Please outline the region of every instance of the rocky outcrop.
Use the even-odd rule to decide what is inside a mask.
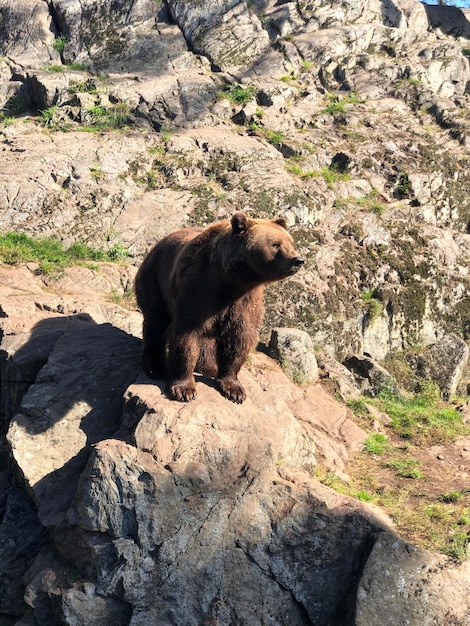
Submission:
[[[319,376],[318,371],[318,366],[315,355],[312,341],[307,333],[294,329],[275,328],[272,332],[269,345],[269,349],[274,356],[281,364],[285,372],[297,383],[308,383],[317,381]]]
[[[1,124],[0,228],[21,230],[36,235],[57,235],[67,244],[80,240],[98,246],[125,245],[137,264],[160,236],[185,224],[203,224],[243,208],[258,218],[280,214],[289,221],[308,261],[305,272],[287,286],[275,286],[268,301],[268,324],[303,329],[330,355],[342,360],[349,353],[369,352],[376,359],[411,346],[432,344],[450,332],[466,340],[468,312],[469,201],[463,191],[470,183],[466,159],[468,124],[465,115],[469,74],[464,35],[443,35],[425,6],[413,0],[395,2],[309,3],[227,2],[198,5],[176,2],[73,3],[59,0],[51,4],[33,0],[0,7],[3,22],[10,25],[1,35],[2,110],[7,123]],[[382,311],[371,317],[361,298],[373,291]]]
[[[10,295],[2,295],[2,398],[13,397],[5,406],[17,411],[7,422],[13,474],[4,470],[0,500],[0,615],[18,619],[17,624],[116,624],[136,626],[214,621],[220,624],[304,624],[441,623],[465,624],[470,577],[467,563],[459,565],[408,544],[395,535],[391,521],[376,508],[337,494],[314,479],[317,462],[346,478],[348,454],[361,448],[366,434],[349,418],[347,410],[317,383],[300,387],[291,382],[276,363],[262,353],[254,353],[240,375],[249,398],[241,407],[224,399],[209,378],[198,377],[198,399],[188,404],[168,400],[163,383],[152,381],[139,372],[140,339],[113,324],[123,310],[115,304],[107,312],[101,297],[81,301],[81,313],[72,314],[67,296],[59,298],[25,267],[21,270],[25,291],[15,290],[14,270],[10,270]],[[79,269],[71,271],[79,290]],[[92,319],[100,312],[111,321]],[[67,295],[78,303],[78,292]]]
[[[469,329],[470,177],[467,165],[469,144],[467,30],[464,14],[436,12],[413,0],[288,2],[223,0],[205,3],[143,0],[118,2],[5,0],[0,7],[0,152],[0,228],[112,248],[116,243],[129,249],[132,265],[68,269],[60,279],[40,276],[37,265],[0,269],[1,434],[9,437],[1,446],[0,517],[0,615],[22,626],[61,624],[330,624],[465,624],[468,619],[469,563],[459,565],[403,542],[381,512],[328,490],[314,478],[317,462],[346,480],[348,455],[361,448],[366,435],[318,382],[298,387],[266,356],[255,353],[241,375],[250,395],[242,410],[223,400],[207,379],[198,379],[199,399],[189,406],[168,401],[163,386],[139,376],[140,315],[115,302],[129,291],[136,266],[157,239],[184,224],[204,224],[242,208],[255,217],[285,216],[307,264],[301,275],[267,291],[266,340],[272,327],[305,330],[324,353],[319,360],[321,380],[346,399],[357,398],[357,388],[337,360],[369,352],[372,365],[397,349],[435,345],[453,334],[465,349]],[[444,388],[453,392],[455,379],[449,375]]]

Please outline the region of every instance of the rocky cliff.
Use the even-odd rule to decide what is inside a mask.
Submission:
[[[169,402],[162,388],[139,375],[140,315],[110,300],[129,291],[136,266],[158,237],[184,224],[203,224],[242,208],[257,217],[284,215],[307,262],[305,272],[268,291],[265,335],[271,326],[293,326],[307,331],[331,358],[364,351],[381,360],[394,351],[434,344],[451,333],[466,341],[470,331],[469,277],[470,219],[468,156],[469,25],[463,13],[406,0],[275,2],[270,0],[205,2],[153,1],[3,0],[0,4],[1,139],[0,232],[19,231],[102,247],[124,246],[131,253],[130,265],[68,270],[57,282],[38,274],[36,265],[0,270],[1,343],[2,475],[0,490],[0,620],[16,625],[295,624],[335,625],[468,624],[469,563],[458,564],[402,541],[381,511],[333,492],[314,479],[317,462],[346,477],[348,456],[360,448],[366,435],[351,419],[345,407],[318,384],[296,387],[269,358],[256,353],[242,375],[250,396],[241,409],[223,400],[206,380],[199,380],[199,400],[188,406]]]
[[[148,0],[114,3],[28,1],[2,4],[2,140],[1,230],[16,229],[36,235],[58,235],[66,242],[82,240],[98,245],[124,244],[137,261],[164,232],[187,222],[204,223],[231,213],[234,207],[248,209],[255,217],[282,213],[292,225],[310,263],[302,278],[272,291],[268,302],[270,323],[304,327],[331,355],[364,350],[381,359],[390,351],[433,343],[449,330],[466,338],[469,324],[468,275],[470,207],[468,197],[468,21],[457,9],[458,25],[453,31],[439,10],[411,0],[307,3],[241,2],[197,4]],[[362,294],[371,294],[382,305],[379,315],[369,316]]]

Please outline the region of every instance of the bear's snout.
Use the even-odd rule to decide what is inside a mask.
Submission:
[[[302,257],[294,257],[291,261],[291,271],[294,272],[298,271],[304,264],[306,260]]]

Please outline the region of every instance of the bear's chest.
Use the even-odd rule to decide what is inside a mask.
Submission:
[[[244,326],[258,326],[262,319],[264,311],[262,297],[256,292],[254,293],[250,292],[236,299],[224,298],[219,299],[219,306],[214,309],[204,325],[207,333],[216,336],[226,331],[228,327],[236,329],[242,330]]]

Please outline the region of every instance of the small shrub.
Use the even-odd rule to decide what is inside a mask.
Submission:
[[[396,198],[400,199],[404,199],[410,197],[412,189],[408,174],[406,172],[402,172],[399,177],[397,182],[397,186],[394,194]]]
[[[91,177],[95,180],[98,180],[104,177],[104,173],[102,171],[99,167],[100,166],[91,166],[90,169],[90,173]]]
[[[362,291],[361,298],[366,314],[371,322],[378,318],[381,314],[383,310],[383,303],[376,297],[377,289],[371,289],[363,292]]]
[[[383,204],[376,203],[371,206],[369,210],[372,213],[378,217],[382,216],[385,212],[385,208]]]
[[[67,43],[67,38],[63,35],[61,35],[56,38],[54,42],[53,47],[56,51],[60,53],[64,51],[65,48]]]

